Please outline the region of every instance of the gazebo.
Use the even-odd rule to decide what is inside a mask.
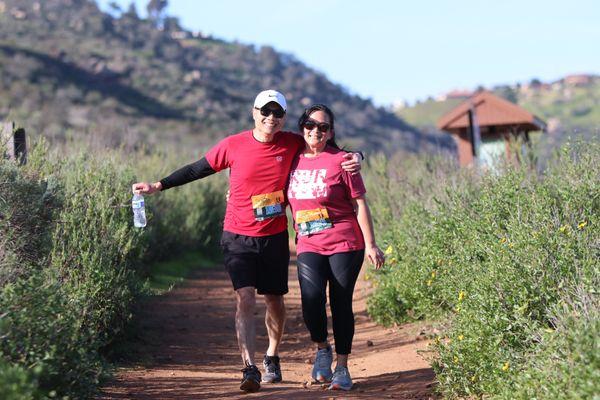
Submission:
[[[471,97],[443,116],[438,120],[437,127],[441,130],[451,133],[457,143],[459,163],[462,166],[471,165],[476,161],[480,164],[493,167],[494,161],[500,159],[513,160],[515,155],[511,148],[511,141],[516,142],[518,138],[524,143],[529,143],[529,131],[545,131],[546,123],[524,109],[487,91],[481,91]]]

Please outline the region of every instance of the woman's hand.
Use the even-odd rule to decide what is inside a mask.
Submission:
[[[162,184],[159,182],[152,183],[142,182],[137,182],[139,183],[134,183],[132,186],[132,192],[135,194],[152,194],[158,191],[162,190]]]
[[[377,247],[377,245],[370,246],[366,246],[365,251],[366,255],[370,262],[374,265],[375,269],[380,269],[384,265],[385,261],[385,256],[382,250]]]
[[[353,174],[358,173],[361,169],[361,155],[358,153],[347,153],[342,157],[347,161],[343,161],[341,164],[342,169]]]

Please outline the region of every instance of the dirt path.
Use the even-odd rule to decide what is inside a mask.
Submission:
[[[286,297],[288,316],[281,356],[284,382],[280,384],[263,384],[259,393],[245,394],[239,390],[241,361],[234,332],[234,295],[227,275],[223,268],[199,270],[183,285],[145,305],[141,317],[142,330],[139,334],[140,344],[133,350],[135,357],[143,360],[143,366],[125,367],[116,372],[115,379],[103,388],[98,400],[117,399],[175,399],[179,400],[232,398],[291,399],[345,398],[398,399],[430,399],[434,375],[427,363],[416,351],[426,349],[426,341],[420,340],[418,327],[409,325],[401,328],[389,329],[378,326],[371,322],[366,312],[366,283],[360,278],[355,295],[356,331],[349,368],[356,386],[349,392],[326,391],[319,385],[307,385],[314,350],[301,317],[299,290],[296,277],[296,268],[293,264],[290,268],[290,292]],[[264,306],[259,295],[257,319],[257,361],[262,359],[261,352],[267,348],[266,330],[263,322]]]

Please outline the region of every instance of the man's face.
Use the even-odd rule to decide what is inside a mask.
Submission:
[[[253,108],[253,118],[255,122],[255,126],[262,134],[272,135],[281,130],[282,130],[285,123],[285,113],[279,104],[271,102],[259,109]]]

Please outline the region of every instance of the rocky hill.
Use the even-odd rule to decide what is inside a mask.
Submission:
[[[142,146],[190,146],[201,148],[228,134],[251,127],[251,103],[256,93],[266,88],[275,88],[285,93],[290,105],[287,128],[292,130],[303,107],[315,102],[330,104],[339,119],[337,132],[353,148],[391,152],[401,150],[413,152],[453,148],[450,139],[422,133],[392,113],[374,106],[371,101],[351,94],[319,72],[307,67],[292,55],[278,52],[272,48],[232,43],[191,33],[181,27],[177,19],[169,16],[140,18],[134,7],[111,15],[102,12],[93,0],[0,0],[0,119],[11,119],[56,141],[84,137],[100,146],[135,148]]]

